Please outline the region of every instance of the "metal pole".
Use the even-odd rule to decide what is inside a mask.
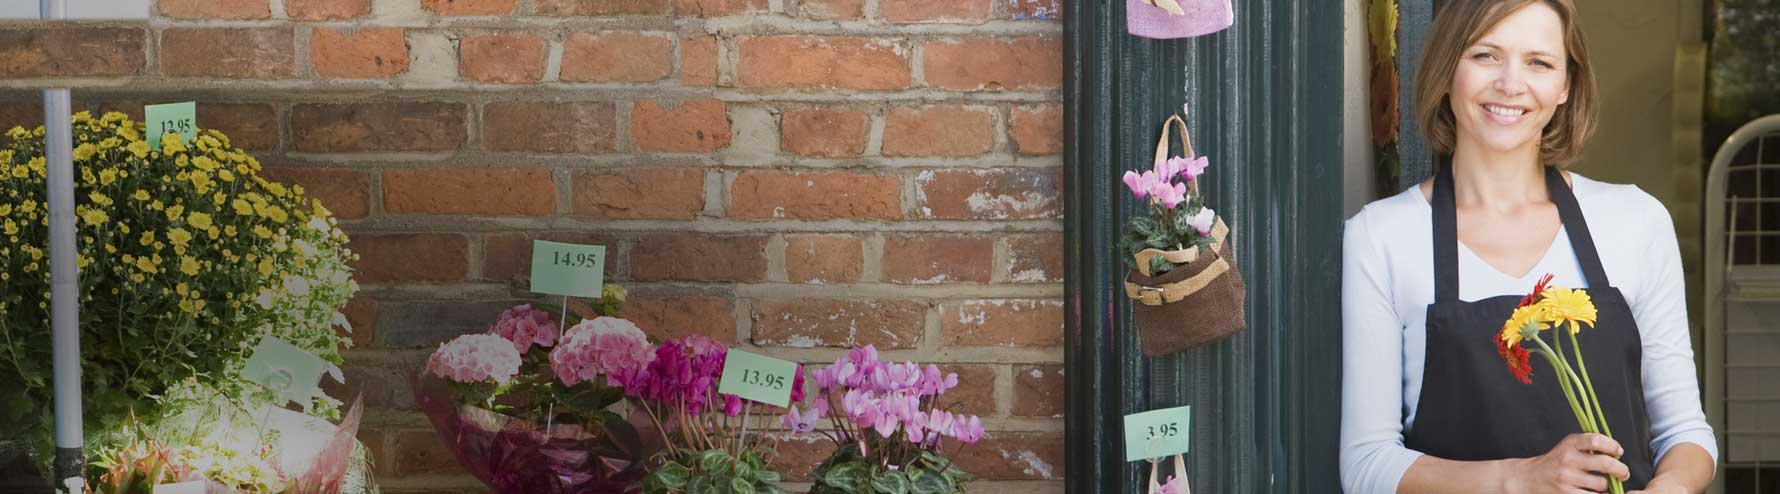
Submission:
[[[69,494],[84,492],[84,469],[80,355],[78,316],[79,289],[76,259],[74,188],[70,115],[70,91],[66,88],[44,89],[45,135],[50,240],[49,252],[52,283],[51,300],[53,339],[53,369],[55,433],[54,481],[58,492]],[[65,0],[40,0],[42,19],[62,19],[66,17]]]

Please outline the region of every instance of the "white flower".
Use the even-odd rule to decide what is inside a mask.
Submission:
[[[1202,207],[1198,213],[1187,219],[1188,224],[1192,226],[1202,235],[1209,235],[1212,228],[1215,222],[1215,213],[1210,207]]]

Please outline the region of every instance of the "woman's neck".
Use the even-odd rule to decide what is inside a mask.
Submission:
[[[1454,189],[1456,206],[1463,208],[1481,208],[1494,211],[1512,211],[1533,203],[1541,203],[1549,200],[1545,182],[1543,165],[1538,159],[1538,148],[1536,144],[1509,151],[1490,151],[1462,140],[1457,145],[1453,157]]]

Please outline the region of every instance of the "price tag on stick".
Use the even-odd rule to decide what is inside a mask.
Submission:
[[[242,372],[243,377],[277,393],[284,401],[301,403],[306,410],[310,399],[314,396],[325,369],[325,362],[320,358],[283,340],[266,336],[255,348]]]
[[[531,288],[533,292],[561,295],[568,297],[600,298],[603,285],[603,272],[606,250],[604,246],[580,245],[539,240],[534,243],[531,271]]]
[[[161,149],[161,138],[166,133],[175,133],[181,136],[183,142],[189,146],[196,136],[195,102],[184,102],[167,104],[145,106],[144,112],[147,141],[151,149],[157,150]]]
[[[744,399],[780,407],[788,407],[798,364],[734,349],[729,349],[720,381],[719,393],[736,395]]]
[[[1126,461],[1146,460],[1187,453],[1189,448],[1190,406],[1183,406],[1128,415],[1124,416],[1124,440],[1126,452]]]

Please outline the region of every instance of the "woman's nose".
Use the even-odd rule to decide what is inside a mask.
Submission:
[[[1519,64],[1509,63],[1501,65],[1494,83],[1494,88],[1506,95],[1512,96],[1520,94],[1526,90],[1525,75]]]

